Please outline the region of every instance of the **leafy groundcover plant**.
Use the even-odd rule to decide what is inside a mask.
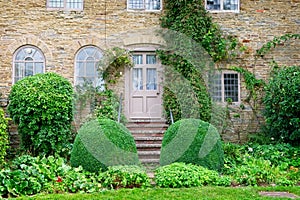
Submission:
[[[160,167],[155,171],[155,182],[158,187],[171,188],[191,187],[195,187],[207,185],[224,186],[231,186],[231,179],[227,176],[219,176],[218,172],[212,170],[208,170],[208,169],[201,166],[191,164],[179,163],[175,163]]]

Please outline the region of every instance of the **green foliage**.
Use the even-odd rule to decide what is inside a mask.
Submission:
[[[119,99],[115,93],[111,90],[104,90],[106,91],[98,92],[96,95],[96,106],[95,113],[97,118],[99,119],[106,118],[117,121],[118,119],[118,113],[120,104]],[[121,115],[120,122],[124,123],[126,122],[126,118],[122,112]]]
[[[225,37],[222,33],[218,25],[214,23],[211,17],[203,6],[203,2],[199,0],[175,0],[173,1],[166,1],[164,6],[165,8],[164,16],[161,19],[161,26],[164,28],[184,34],[184,35],[202,46],[208,53],[212,57],[214,61],[219,61],[228,57],[229,52],[236,47],[237,43],[235,39],[231,37]],[[168,41],[174,40],[174,36],[173,38],[164,38]]]
[[[27,77],[19,81],[13,85],[9,98],[10,102],[8,108],[10,115],[15,123],[18,124],[18,131],[21,136],[21,144],[24,150],[34,155],[43,155],[66,154],[69,149],[69,140],[71,132],[70,129],[73,118],[73,90],[72,86],[68,80],[54,73],[46,73]]]
[[[271,184],[282,185],[297,185],[299,182],[300,174],[299,170],[300,160],[298,157],[300,150],[300,148],[293,147],[289,144],[264,145],[252,144],[239,145],[235,144],[228,143],[224,145],[225,163],[223,173],[231,176],[235,183],[239,185],[267,185]]]
[[[300,34],[285,34],[279,37],[274,37],[273,40],[270,41],[265,44],[259,49],[256,52],[258,56],[262,57],[266,54],[273,48],[274,48],[278,45],[283,43],[291,39],[300,39]]]
[[[200,165],[208,168],[209,169],[221,171],[223,167],[224,159],[223,150],[221,140],[218,132],[216,128],[212,125],[206,122],[196,119],[184,119],[176,122],[169,127],[165,133],[163,139],[162,143],[162,147],[160,157],[160,165],[167,165],[175,162],[179,162],[190,163]]]
[[[169,165],[168,165],[157,168],[155,172],[155,181],[157,186],[160,187],[181,188],[182,187],[197,187],[207,185],[211,185],[228,186],[232,183],[229,177],[222,177],[215,171],[206,169],[204,167],[191,164],[179,163],[174,163]]]
[[[210,98],[201,73],[196,67],[180,56],[173,54],[167,54],[163,51],[158,51],[158,55],[162,61],[162,64],[166,65],[165,70],[165,81],[163,97],[163,104],[166,115],[168,120],[170,121],[170,115],[169,111],[171,110],[175,121],[184,118],[199,118],[205,121],[209,121],[211,116],[211,100]]]
[[[5,117],[5,114],[2,108],[0,108],[0,164],[1,166],[4,162],[5,157],[6,155],[6,151],[9,147],[9,143],[8,126],[8,118]]]
[[[121,77],[123,72],[126,67],[132,67],[133,65],[130,53],[124,49],[122,49],[118,47],[115,47],[106,51],[105,52],[104,59],[101,60],[99,66],[99,70],[100,72],[101,70],[103,79],[105,80],[107,84],[115,84],[120,77]]]
[[[101,189],[101,184],[99,184],[99,178],[94,174],[86,172],[79,168],[72,168],[66,164],[62,158],[56,158],[52,156],[46,157],[33,157],[26,155],[24,155],[13,160],[10,168],[5,168],[0,171],[0,194],[2,197],[6,197],[26,195],[32,195],[43,192],[53,193],[64,192],[97,192]]]
[[[121,166],[110,166],[107,171],[100,174],[101,180],[103,187],[114,189],[127,188],[145,188],[150,186],[150,180],[145,170],[144,171],[141,167],[134,165],[123,165]]]
[[[285,67],[280,69],[276,69],[268,84],[265,89],[266,93],[264,99],[265,110],[263,114],[264,114],[266,120],[266,124],[265,131],[267,136],[274,139],[274,141],[279,142],[287,142],[295,145],[299,145],[300,133],[300,86],[300,66],[293,66],[291,67]]]
[[[139,163],[135,142],[133,137],[125,126],[114,121],[109,119],[100,119],[98,120],[94,120],[87,122],[79,129],[78,134],[75,139],[74,145],[71,154],[70,163],[74,167],[82,166],[85,170],[93,172],[98,172],[101,170],[107,170],[107,166],[124,165],[138,165]]]

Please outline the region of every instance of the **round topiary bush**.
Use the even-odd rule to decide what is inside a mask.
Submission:
[[[214,170],[220,171],[223,167],[224,163],[224,154],[221,139],[217,130],[214,126],[208,123],[198,119],[183,119],[178,121],[171,125],[165,133],[163,139],[162,143],[162,147],[160,157],[160,165],[167,165],[176,162],[190,163],[200,165],[209,169]]]
[[[273,138],[277,142],[281,142],[288,143],[299,146],[300,134],[300,66],[293,66],[291,67],[286,67],[276,70],[266,87],[266,93],[264,98],[264,102],[265,108],[264,114],[266,121],[266,134],[269,138]]]
[[[29,76],[15,83],[12,87],[9,97],[9,103],[8,110],[13,120],[18,126],[18,131],[21,136],[21,146],[24,151],[33,155],[53,155],[55,154],[66,155],[70,149],[71,129],[71,123],[73,119],[73,102],[74,94],[72,85],[66,78],[54,73],[47,73],[43,74],[37,74],[33,76]]]
[[[134,139],[130,132],[125,126],[110,119],[100,119],[87,122],[79,129],[78,134],[75,139],[74,145],[71,154],[70,163],[74,167],[82,166],[86,170],[92,172],[98,172],[101,170],[107,170],[107,166],[126,165],[136,165],[140,164]]]

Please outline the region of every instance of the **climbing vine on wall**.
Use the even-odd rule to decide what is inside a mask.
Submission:
[[[208,122],[211,117],[211,102],[209,93],[205,84],[204,78],[202,74],[205,69],[204,65],[207,60],[202,59],[206,54],[210,58],[209,62],[217,62],[231,57],[231,53],[237,46],[237,40],[233,37],[224,35],[217,24],[213,22],[207,11],[205,9],[201,0],[169,0],[165,2],[165,11],[161,21],[161,27],[170,31],[162,35],[168,45],[173,44],[172,50],[164,51],[159,51],[158,55],[163,64],[169,67],[165,74],[173,84],[176,80],[181,83],[176,90],[172,86],[165,84],[163,98],[165,111],[168,117],[170,108],[173,113],[175,120],[186,117],[196,117]],[[180,78],[174,78],[180,75],[190,83],[184,85]],[[191,89],[193,94],[187,92],[187,86]],[[194,60],[203,60],[203,62],[203,63]],[[173,75],[169,72],[173,70]],[[187,95],[183,95],[184,91]],[[184,99],[179,97],[184,96]],[[204,70],[199,71],[200,68]],[[198,48],[200,45],[201,49]]]

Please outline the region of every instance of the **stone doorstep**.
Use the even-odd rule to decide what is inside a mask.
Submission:
[[[137,148],[161,148],[162,145],[160,144],[136,144]]]
[[[133,138],[137,141],[162,141],[163,137],[152,136],[150,137],[142,137],[136,136]]]
[[[262,196],[275,197],[282,197],[294,199],[299,198],[299,197],[294,194],[287,192],[273,192],[263,191],[258,193]]]

